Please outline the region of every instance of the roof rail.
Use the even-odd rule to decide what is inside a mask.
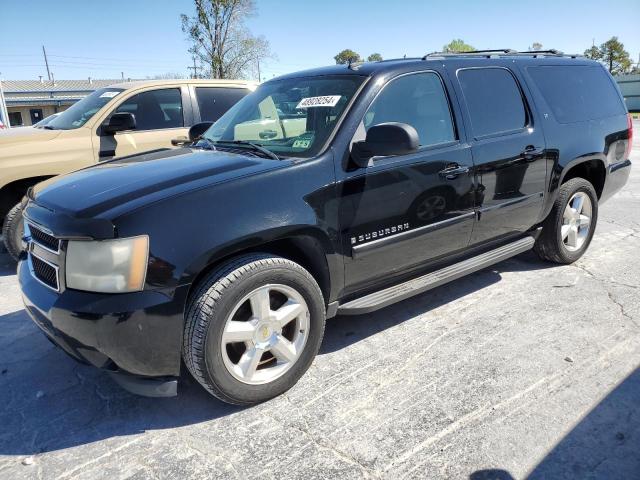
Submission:
[[[583,56],[579,54],[565,54],[561,51],[555,49],[532,51],[518,51],[511,49],[491,49],[489,50],[477,50],[466,52],[432,52],[422,57],[422,60],[426,60],[432,58],[437,58],[465,56],[481,56],[489,58],[493,55],[504,56],[531,56],[535,57],[540,56],[554,56],[575,58]]]
[[[479,50],[475,50],[464,52],[432,52],[427,54],[422,57],[422,60],[426,60],[431,57],[463,56],[475,56],[479,55],[488,57],[492,54],[499,54],[508,55],[518,53],[516,50],[510,49],[495,49]]]

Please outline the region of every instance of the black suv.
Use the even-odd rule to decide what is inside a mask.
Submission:
[[[595,231],[599,205],[623,186],[630,172],[631,122],[615,82],[599,63],[559,53],[500,50],[335,66],[287,75],[267,82],[234,106],[190,147],[116,159],[41,183],[29,191],[24,204],[25,238],[18,277],[28,313],[49,338],[75,358],[111,372],[122,385],[135,392],[155,396],[176,394],[182,362],[207,391],[227,402],[250,405],[288,390],[308,369],[321,344],[326,317],[371,312],[533,248],[542,259],[571,264],[585,252]]]

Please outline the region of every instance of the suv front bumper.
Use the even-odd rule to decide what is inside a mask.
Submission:
[[[144,291],[124,294],[102,294],[65,289],[61,294],[53,291],[36,280],[31,274],[26,260],[22,259],[18,264],[18,277],[25,307],[30,317],[51,341],[77,360],[111,372],[122,378],[119,383],[135,393],[144,393],[144,386],[150,386],[150,376],[164,383],[179,376],[181,363],[181,349],[184,319],[184,307],[188,291],[188,285],[169,290]],[[176,386],[150,390],[171,394]],[[143,385],[136,391],[135,384]]]

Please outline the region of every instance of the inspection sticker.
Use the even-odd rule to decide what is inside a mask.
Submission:
[[[100,98],[113,98],[119,94],[121,92],[117,91],[109,91],[102,93],[100,96]]]
[[[341,97],[340,95],[332,95],[328,96],[323,96],[311,97],[303,98],[298,104],[296,108],[301,109],[315,107],[333,107],[337,104]]]

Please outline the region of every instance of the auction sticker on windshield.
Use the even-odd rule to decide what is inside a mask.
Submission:
[[[301,109],[315,107],[333,107],[337,104],[341,97],[340,95],[332,95],[328,96],[323,96],[311,97],[303,98],[298,104],[296,108]]]
[[[113,98],[119,94],[121,92],[119,91],[109,91],[102,93],[100,96],[100,98]]]

